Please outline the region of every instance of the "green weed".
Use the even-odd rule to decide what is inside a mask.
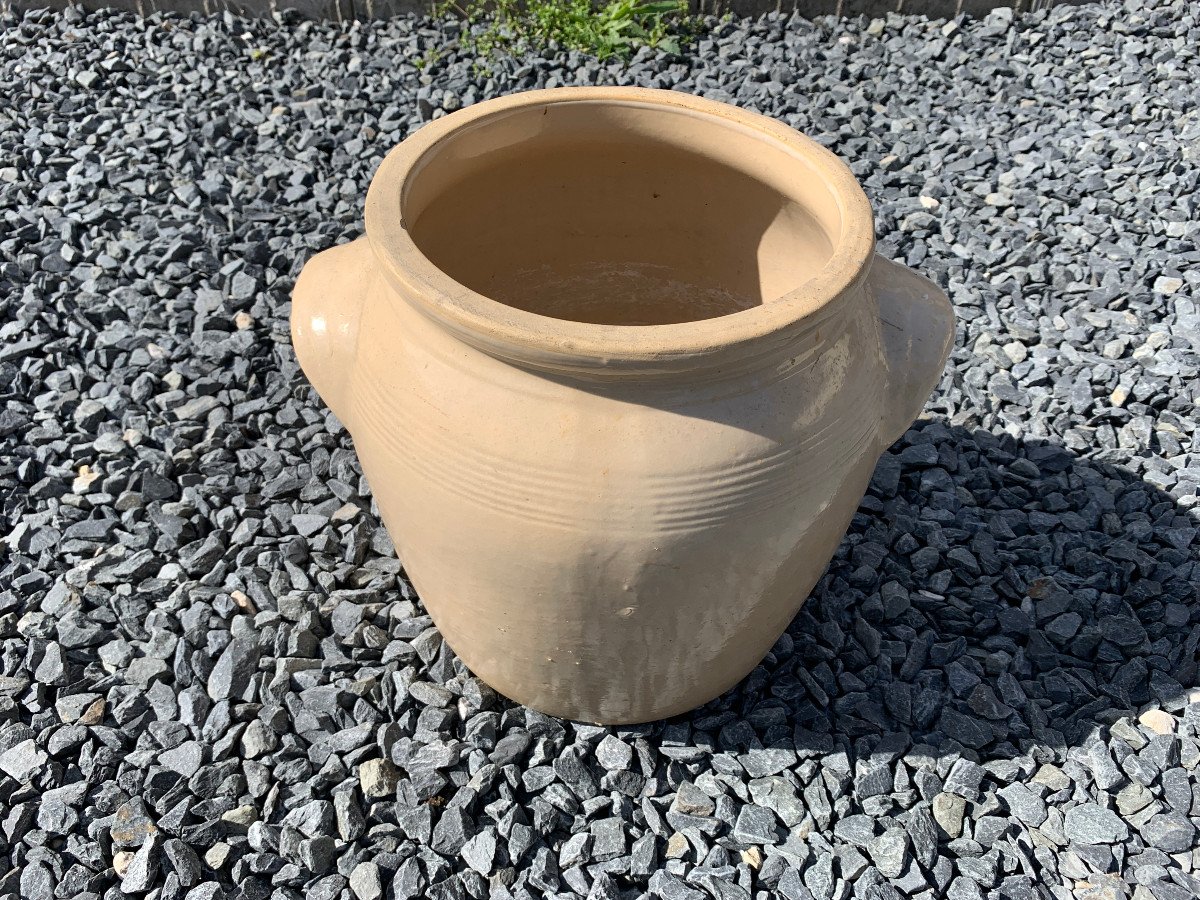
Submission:
[[[465,21],[460,44],[481,60],[489,59],[499,52],[526,49],[544,49],[552,43],[563,49],[593,54],[602,61],[614,57],[627,58],[639,47],[648,46],[676,55],[694,30],[693,17],[689,16],[686,0],[587,0],[446,0],[433,6],[435,15],[457,12]]]

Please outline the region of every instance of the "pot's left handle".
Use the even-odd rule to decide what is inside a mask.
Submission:
[[[365,236],[355,241],[321,252],[305,264],[293,290],[290,322],[293,346],[302,370],[330,409],[347,425],[349,375],[356,361],[361,312],[374,269],[374,258]]]
[[[886,447],[902,436],[920,413],[940,379],[954,339],[955,329],[953,308],[946,294],[932,281],[904,266],[876,255],[869,274],[868,285],[878,304],[882,342],[887,371],[887,390],[881,430],[882,447]]]

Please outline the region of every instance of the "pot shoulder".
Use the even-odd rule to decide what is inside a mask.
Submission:
[[[770,367],[735,378],[715,376],[662,382],[592,382],[519,368],[468,346],[381,288],[366,309],[352,389],[354,436],[364,456],[374,447],[416,476],[509,513],[576,523],[589,518],[607,526],[638,530],[685,527],[750,509],[792,502],[812,484],[834,479],[864,455],[877,452],[884,374],[878,349],[877,324],[865,308]]]

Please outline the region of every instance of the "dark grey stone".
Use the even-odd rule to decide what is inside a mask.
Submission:
[[[164,855],[168,866],[178,879],[180,886],[185,889],[189,889],[199,883],[202,872],[200,860],[194,849],[187,844],[180,840],[174,838],[164,841]]]
[[[1067,810],[1064,819],[1064,831],[1068,839],[1079,844],[1110,844],[1125,840],[1128,835],[1128,828],[1115,813],[1094,803],[1081,803]]]
[[[574,749],[568,748],[563,754],[554,760],[553,769],[556,776],[571,789],[574,794],[581,800],[586,800],[597,795],[599,788],[595,778],[585,763]]]
[[[1001,788],[997,793],[1003,800],[1014,817],[1028,825],[1034,827],[1040,826],[1046,819],[1047,813],[1045,801],[1026,785],[1018,783],[1014,783]]]
[[[17,782],[28,782],[49,762],[46,754],[31,738],[19,742],[0,753],[0,770]]]
[[[234,639],[225,647],[208,677],[207,687],[209,696],[216,701],[242,698],[255,672],[259,657],[258,647],[246,640]]]
[[[149,890],[156,880],[162,855],[162,838],[152,833],[135,853],[122,878],[120,888],[123,893],[143,893]]]
[[[836,837],[857,847],[864,849],[868,847],[876,837],[876,823],[871,817],[861,814],[855,814],[840,819],[834,826],[834,833]]]
[[[713,799],[689,781],[680,782],[671,805],[671,811],[684,815],[704,817],[712,815],[715,809],[715,805]]]
[[[478,833],[464,844],[461,853],[462,860],[474,870],[485,877],[491,874],[497,850],[497,840],[495,828],[489,827]]]
[[[328,835],[319,835],[300,841],[298,848],[299,860],[304,867],[316,874],[321,874],[328,871],[334,864],[336,859],[336,843],[333,837]]]
[[[196,773],[204,763],[204,747],[198,741],[187,741],[172,749],[165,751],[159,756],[159,763],[188,779]]]
[[[924,807],[917,807],[909,812],[903,819],[903,824],[909,834],[913,853],[918,862],[927,869],[933,866],[937,857],[938,836],[936,824],[929,810]]]
[[[596,759],[599,764],[609,771],[627,771],[633,763],[633,751],[629,746],[613,735],[606,735],[600,742],[596,750]]]
[[[888,829],[871,841],[867,848],[869,856],[883,877],[891,879],[898,878],[904,870],[909,858],[909,836],[903,828],[894,827]]]
[[[775,844],[779,839],[779,828],[777,818],[771,810],[752,804],[746,804],[740,809],[733,827],[733,836],[736,840],[748,844],[768,845]]]
[[[341,838],[346,841],[354,841],[363,835],[366,829],[366,821],[361,808],[355,798],[353,793],[349,791],[343,791],[334,795],[333,802],[337,823],[338,832]]]
[[[705,900],[706,894],[700,890],[690,887],[681,879],[663,870],[659,870],[652,875],[649,882],[649,891],[651,896],[661,898],[665,900]]]
[[[960,758],[954,762],[945,780],[943,787],[945,792],[959,795],[969,800],[973,800],[977,797],[982,780],[986,774],[985,770],[977,764],[966,759]]]
[[[348,884],[354,896],[359,900],[380,900],[383,894],[383,886],[381,880],[379,867],[375,862],[363,861],[357,864],[349,875]]]
[[[442,812],[433,828],[430,845],[433,850],[447,856],[456,856],[473,833],[473,823],[460,807],[449,807]]]
[[[1184,816],[1174,811],[1153,816],[1137,830],[1148,845],[1167,853],[1179,853],[1194,849],[1196,841],[1196,827]]]

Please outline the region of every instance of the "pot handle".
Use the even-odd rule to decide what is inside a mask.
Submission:
[[[947,296],[934,282],[906,267],[876,254],[868,278],[868,288],[878,303],[887,382],[881,434],[885,447],[900,438],[920,413],[940,379],[954,339],[955,329],[953,308]]]
[[[293,289],[290,321],[293,346],[302,370],[329,408],[347,425],[349,376],[355,364],[361,311],[374,270],[374,258],[365,236],[354,241],[319,253],[305,264]]]

